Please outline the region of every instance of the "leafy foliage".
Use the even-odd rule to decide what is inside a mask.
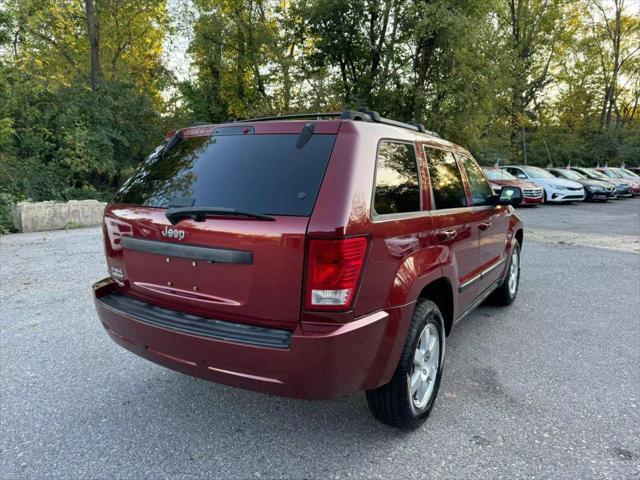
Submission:
[[[147,155],[151,145],[159,143],[165,130],[163,90],[169,78],[159,59],[167,18],[164,3],[158,0],[132,1],[102,1],[98,11],[100,20],[104,79],[98,91],[92,92],[89,86],[89,56],[82,2],[22,0],[10,3],[0,17],[0,26],[3,54],[0,58],[0,190],[15,199],[58,200],[92,198],[107,199],[119,184],[131,174],[137,163]]]

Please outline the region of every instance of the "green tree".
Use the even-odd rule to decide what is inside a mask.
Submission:
[[[0,140],[2,144],[0,190],[16,199],[29,198],[37,200],[83,198],[107,198],[153,146],[161,141],[165,127],[163,91],[171,79],[162,66],[160,55],[168,21],[164,0],[106,0],[90,2],[93,8],[95,38],[90,43],[86,3],[65,0],[24,0],[7,2],[3,15],[2,42],[0,61]],[[91,50],[90,45],[99,50],[99,67]]]

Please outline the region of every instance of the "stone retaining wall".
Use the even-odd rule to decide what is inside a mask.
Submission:
[[[101,224],[104,210],[106,203],[93,200],[84,200],[82,201],[56,202],[51,201],[43,202],[19,202],[14,208],[14,225],[19,232],[31,232],[94,226]]]

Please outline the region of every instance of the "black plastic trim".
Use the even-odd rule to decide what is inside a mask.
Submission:
[[[152,240],[141,239],[128,236],[124,236],[121,240],[122,247],[128,249],[142,252],[168,256],[198,260],[202,260],[216,263],[249,264],[253,264],[253,257],[252,252],[246,251],[217,248],[204,247],[187,244],[181,244]]]
[[[498,279],[477,296],[475,300],[454,320],[454,325],[460,321],[464,318],[482,303],[495,289],[499,287],[503,279]]]
[[[152,326],[159,327],[174,331],[208,338],[261,347],[280,349],[289,349],[291,342],[292,333],[286,330],[260,327],[201,317],[149,304],[135,298],[118,293],[111,293],[97,299],[103,306],[119,314]]]
[[[459,292],[461,293],[467,289],[471,286],[476,282],[484,278],[491,272],[495,269],[504,264],[506,257],[502,258],[477,275],[471,279],[465,282],[459,286]]]

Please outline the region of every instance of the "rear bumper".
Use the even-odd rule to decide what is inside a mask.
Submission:
[[[281,343],[273,343],[269,346],[240,338],[224,339],[191,331],[178,331],[170,324],[151,324],[135,312],[122,310],[121,305],[107,300],[110,296],[118,295],[112,282],[106,279],[94,285],[95,306],[103,326],[115,342],[133,353],[164,366],[183,373],[215,382],[281,396],[315,399],[330,398],[376,387],[389,381],[398,361],[408,321],[402,321],[410,312],[409,306],[393,308],[368,315],[346,324],[301,322],[294,332],[279,331]],[[270,331],[271,338],[278,337],[277,332]],[[254,328],[253,337],[267,338],[256,333]]]

